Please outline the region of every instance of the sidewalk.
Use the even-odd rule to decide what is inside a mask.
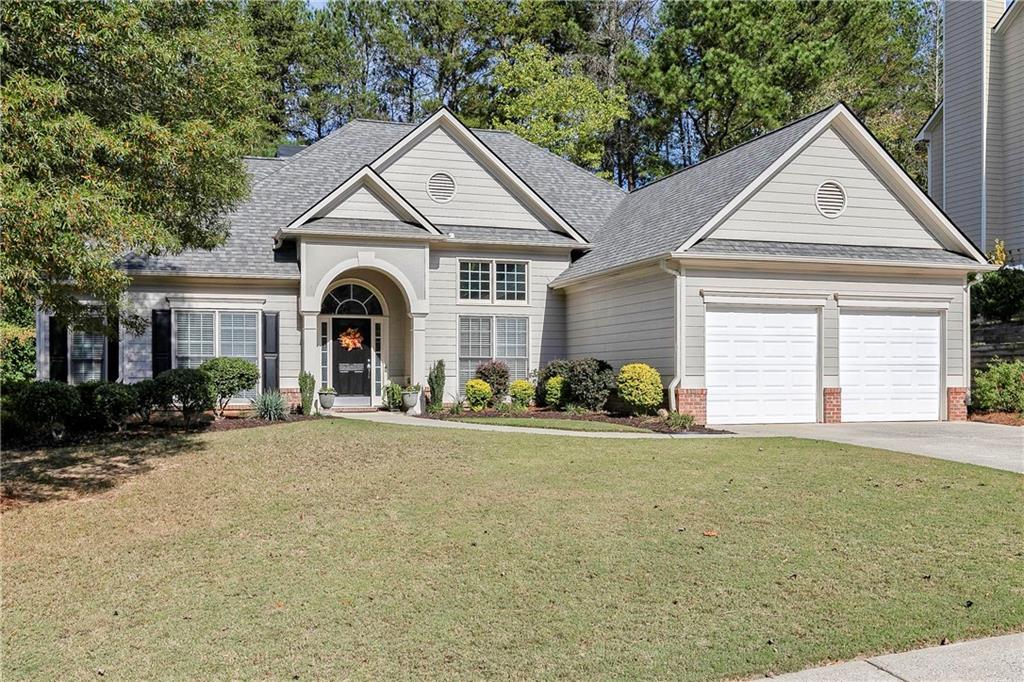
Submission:
[[[1013,634],[852,661],[778,676],[772,679],[790,682],[890,682],[897,680],[908,682],[1017,682],[1024,680],[1024,634]]]

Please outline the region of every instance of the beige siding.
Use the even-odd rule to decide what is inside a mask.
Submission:
[[[616,368],[630,362],[644,362],[656,368],[666,384],[674,377],[675,278],[657,268],[644,268],[628,275],[608,278],[598,283],[569,289],[568,297],[568,344],[570,357],[595,357],[609,362]]]
[[[686,269],[685,372],[692,385],[702,385],[704,372],[704,320],[705,306],[700,290],[723,290],[748,292],[752,294],[779,293],[820,294],[825,297],[838,293],[839,297],[859,295],[882,296],[931,296],[951,299],[946,318],[946,376],[959,377],[963,374],[964,335],[963,304],[963,279],[959,277],[885,277],[880,275],[842,276],[819,274],[756,273],[736,274],[723,271]],[[823,310],[822,327],[822,368],[825,378],[839,376],[838,351],[839,307],[834,299],[830,298]]]
[[[566,356],[565,323],[565,295],[560,291],[553,290],[547,285],[569,266],[569,255],[562,253],[548,254],[514,250],[475,250],[431,249],[429,270],[430,312],[426,319],[426,362],[428,370],[439,358],[445,361],[447,378],[446,393],[453,393],[457,386],[458,354],[457,324],[459,315],[483,315],[524,316],[528,318],[529,348],[529,370],[533,371],[546,362]],[[459,259],[504,260],[528,261],[528,300],[526,304],[459,303],[457,297]]]
[[[767,240],[810,243],[893,246],[923,248],[941,248],[940,244],[907,210],[840,137],[834,130],[828,129],[792,160],[773,178],[747,201],[712,234],[713,239]],[[832,219],[821,216],[815,205],[815,191],[820,184],[829,179],[839,181],[847,192],[847,206],[841,216]]]
[[[489,172],[443,130],[437,129],[394,161],[381,173],[382,177],[434,224],[534,229],[546,229],[542,223],[501,185],[493,175]],[[437,203],[428,197],[426,187],[429,177],[440,170],[450,174],[456,182],[456,195],[446,203]]]
[[[365,187],[360,187],[354,192],[331,210],[326,215],[333,218],[364,219],[381,220],[399,220],[400,218],[369,189]]]
[[[1019,12],[998,36],[1001,70],[1001,168],[999,193],[1001,197],[1001,210],[998,223],[992,226],[993,236],[1005,239],[1008,247],[1014,250],[1017,262],[1024,262],[1024,13]]]

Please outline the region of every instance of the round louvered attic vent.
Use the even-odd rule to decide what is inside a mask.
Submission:
[[[456,189],[455,181],[449,174],[442,172],[438,172],[429,177],[427,184],[427,192],[429,197],[436,202],[441,203],[445,203],[451,200],[454,196]]]
[[[831,218],[837,218],[843,213],[846,207],[847,198],[845,190],[842,185],[835,181],[830,180],[821,184],[817,189],[815,195],[815,202],[817,209],[824,217]]]

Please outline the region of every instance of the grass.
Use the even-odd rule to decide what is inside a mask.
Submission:
[[[524,427],[578,431],[601,432],[632,432],[649,433],[647,430],[623,424],[609,422],[545,418],[517,417],[469,417],[452,420],[478,424],[486,424],[515,427]]]
[[[194,436],[190,445],[147,459],[144,444],[134,458],[149,464],[115,486],[74,499],[29,504],[3,515],[3,678],[12,679],[205,678],[668,678],[688,680],[747,676],[797,669],[821,662],[1024,629],[1023,477],[1011,473],[845,445],[792,439],[607,440],[388,426],[337,419]],[[105,452],[83,448],[46,456],[55,463],[102,459]]]

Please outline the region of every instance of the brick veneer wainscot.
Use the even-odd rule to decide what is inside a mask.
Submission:
[[[823,423],[841,423],[842,419],[841,400],[841,388],[837,387],[827,387],[823,389]]]
[[[706,404],[707,390],[702,388],[676,388],[677,412],[685,414],[689,414],[694,417],[696,425],[706,425],[707,419],[707,408]]]
[[[947,421],[967,421],[967,389],[964,387],[947,387]]]

